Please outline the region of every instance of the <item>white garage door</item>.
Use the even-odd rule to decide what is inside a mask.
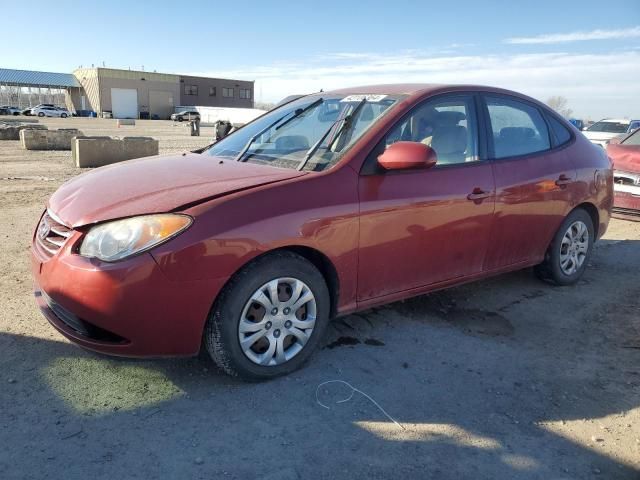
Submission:
[[[112,113],[114,118],[132,118],[134,119],[138,117],[137,89],[131,89],[111,88]]]

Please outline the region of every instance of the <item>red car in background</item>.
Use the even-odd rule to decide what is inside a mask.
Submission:
[[[70,180],[52,195],[34,233],[31,258],[37,304],[54,327],[80,346],[110,354],[128,356],[195,355],[203,344],[217,364],[228,373],[250,379],[270,378],[293,371],[307,361],[332,317],[533,265],[538,276],[562,286],[573,284],[583,275],[594,243],[607,229],[613,198],[611,164],[603,149],[594,146],[565,120],[538,101],[510,91],[480,86],[415,85],[383,85],[322,92],[293,100],[274,109],[200,153],[151,157],[103,167]]]
[[[607,145],[607,153],[613,161],[614,171],[614,200],[613,215],[622,218],[629,220],[640,221],[640,128],[631,133],[618,142]]]

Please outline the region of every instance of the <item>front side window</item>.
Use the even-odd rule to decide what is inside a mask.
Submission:
[[[222,92],[222,96],[225,97],[230,98],[234,97],[234,88],[223,87]]]
[[[498,159],[531,154],[551,149],[549,134],[546,124],[539,110],[531,105],[508,97],[486,96],[486,102],[490,119],[494,150],[494,158]]]
[[[215,144],[204,153],[214,156],[231,158],[253,163],[266,164],[277,167],[318,171],[330,168],[351,148],[366,131],[395,105],[402,96],[394,95],[336,95],[319,94],[312,96],[306,96],[271,111]]]
[[[470,162],[478,160],[477,131],[475,117],[475,107],[473,97],[469,95],[458,96],[444,97],[428,101],[418,106],[388,133],[385,140],[385,147],[398,141],[420,142],[430,146],[435,150],[437,157],[437,165]]]
[[[633,134],[628,137],[622,142],[621,143],[625,145],[640,145],[640,128],[633,133]]]

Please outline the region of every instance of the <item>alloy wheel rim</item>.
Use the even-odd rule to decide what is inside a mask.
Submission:
[[[580,221],[576,221],[571,224],[563,236],[560,247],[560,268],[565,275],[573,275],[581,268],[587,256],[589,245],[589,234],[588,229],[584,222]]]
[[[288,277],[282,277],[267,282],[254,292],[244,306],[238,326],[238,337],[242,351],[249,360],[261,366],[276,366],[286,363],[301,352],[310,338],[315,326],[317,311],[316,299],[309,287],[299,279]]]

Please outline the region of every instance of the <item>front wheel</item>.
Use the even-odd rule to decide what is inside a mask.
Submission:
[[[595,238],[593,222],[590,215],[584,209],[576,209],[568,215],[556,233],[545,255],[545,260],[535,268],[535,272],[540,278],[562,286],[574,284],[580,279],[585,270],[592,252],[593,245]]]
[[[38,115],[38,117],[44,117],[45,115],[43,112],[39,112]]]
[[[329,319],[330,302],[328,289],[323,277],[313,265],[302,257],[291,252],[277,252],[260,258],[236,274],[214,305],[204,331],[204,343],[213,360],[228,374],[250,380],[263,380],[287,374],[301,367],[313,352],[321,339]]]
[[[183,122],[183,117],[178,117],[177,120],[179,122]]]
[[[63,113],[61,114],[61,118],[67,118],[67,114]]]

